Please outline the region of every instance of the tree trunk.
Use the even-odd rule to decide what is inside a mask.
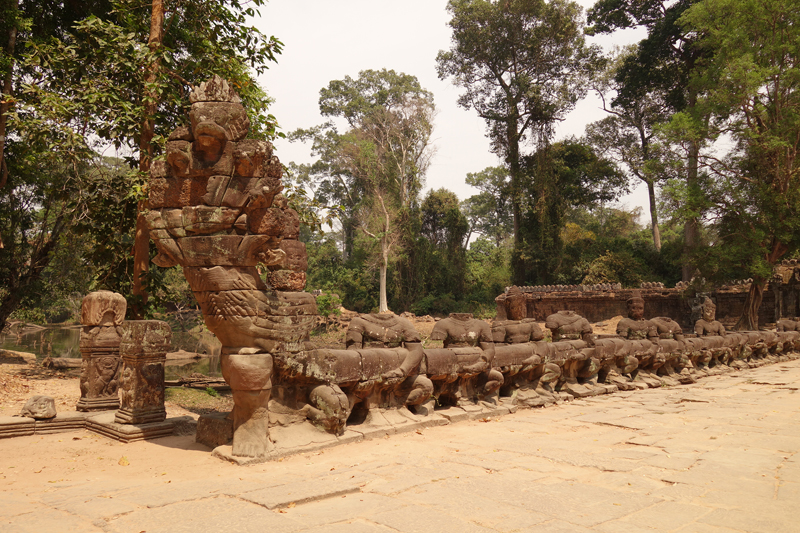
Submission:
[[[742,315],[734,327],[735,330],[742,331],[756,331],[759,329],[758,320],[758,313],[763,297],[764,290],[768,281],[761,278],[754,278],[744,304],[744,309]]]
[[[523,245],[520,231],[521,223],[521,183],[522,179],[520,166],[518,137],[516,129],[516,119],[507,124],[507,160],[511,182],[511,198],[514,240],[511,258],[512,276],[512,284],[520,286],[525,284],[525,262],[523,256]]]
[[[132,294],[139,297],[131,307],[135,319],[143,319],[148,296],[142,280],[149,268],[149,234],[144,214],[145,206],[143,201],[138,204],[138,214],[136,224],[134,244],[134,265]],[[153,85],[157,79],[159,67],[159,61],[155,59],[148,65],[144,91],[144,113],[139,146],[140,158],[139,171],[146,174],[149,170],[153,154],[154,118],[158,102],[158,94]],[[151,23],[148,45],[151,53],[156,53],[162,44],[163,33],[164,11],[163,0],[152,0]]]
[[[696,216],[688,217],[684,222],[684,255],[682,269],[682,281],[690,281],[693,276],[696,269],[692,257],[699,243],[699,222]],[[698,168],[699,144],[692,141],[688,158],[687,179],[687,184],[689,201],[694,203],[698,193]]]
[[[657,215],[656,200],[653,180],[647,181],[649,198],[651,219],[651,229],[655,250],[660,253],[661,249],[661,239]]]
[[[4,77],[2,93],[5,95],[11,95],[12,91],[12,86],[15,48],[17,33],[17,29],[16,25],[17,21],[16,13],[18,10],[19,0],[14,0],[11,7],[15,14],[12,22],[12,26],[9,31],[6,53],[9,58],[9,62],[8,71]],[[10,99],[2,98],[0,101],[0,190],[7,184],[8,170],[4,157],[4,151],[6,135],[7,121],[7,113],[10,107]],[[1,237],[0,239],[0,248],[3,247]]]
[[[699,222],[697,216],[691,216],[684,221],[684,254],[682,268],[682,281],[690,281],[696,269],[693,260],[693,256],[699,243]],[[699,212],[698,199],[699,192],[698,171],[700,145],[698,141],[691,141],[687,158],[687,186],[690,211],[695,214]],[[697,101],[697,95],[694,91],[690,91],[687,97],[689,109],[693,108]]]
[[[388,259],[389,252],[385,237],[381,239],[381,249],[382,259],[380,267],[379,304],[379,313],[384,313],[388,312],[387,291],[387,281]]]

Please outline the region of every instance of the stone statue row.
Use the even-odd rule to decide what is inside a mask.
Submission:
[[[459,313],[437,323],[430,338],[443,341],[443,348],[423,348],[421,337],[410,322],[393,314],[361,315],[349,324],[345,350],[318,350],[308,339],[317,314],[315,298],[304,291],[307,265],[305,246],[299,239],[299,216],[282,194],[282,167],[267,141],[246,138],[250,122],[237,94],[224,79],[215,77],[192,90],[188,126],[177,128],[168,139],[165,160],[153,163],[148,189],[147,226],[159,252],[153,261],[162,267],[180,265],[203,313],[205,324],[220,339],[222,375],[231,387],[234,402],[232,456],[261,458],[270,452],[269,426],[309,421],[329,431],[340,434],[348,422],[369,417],[374,408],[409,408],[419,415],[430,413],[436,404],[496,403],[499,396],[513,396],[518,403],[538,406],[566,396],[577,396],[658,383],[693,379],[692,373],[780,353],[784,345],[800,335],[759,332],[733,336],[680,339],[678,325],[668,319],[642,324],[633,311],[621,338],[595,340],[588,321],[571,311],[561,311],[546,319],[552,342],[545,342],[542,330],[526,316],[526,297],[521,290],[512,287],[505,296],[507,314],[492,325]]]
[[[390,313],[361,315],[352,321],[346,335],[347,350],[310,350],[295,354],[276,355],[273,391],[279,391],[269,410],[299,413],[332,433],[342,432],[350,416],[376,408],[407,407],[418,415],[430,414],[435,406],[495,404],[503,397],[510,397],[518,405],[539,406],[574,397],[583,397],[617,391],[693,382],[699,377],[777,360],[800,348],[799,322],[790,319],[781,323],[779,332],[766,331],[730,333],[715,318],[715,305],[707,299],[703,317],[697,322],[694,334],[684,335],[676,321],[665,317],[644,320],[644,300],[636,295],[628,301],[629,316],[619,322],[616,336],[595,337],[589,321],[571,311],[561,311],[548,317],[545,323],[552,339],[548,342],[538,324],[527,316],[527,298],[517,287],[510,287],[503,299],[506,316],[490,324],[469,314],[453,314],[437,322],[429,339],[442,341],[443,348],[423,348],[420,335],[408,320]],[[274,417],[278,423],[289,423],[289,418]]]

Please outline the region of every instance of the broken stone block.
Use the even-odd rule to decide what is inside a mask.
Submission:
[[[233,420],[229,413],[209,413],[200,416],[197,423],[197,428],[195,441],[213,449],[219,446],[229,444],[233,439]]]
[[[296,292],[301,292],[305,288],[306,280],[306,272],[296,272],[289,270],[277,270],[268,272],[267,277],[268,284],[274,289],[279,291]]]
[[[32,418],[39,420],[42,419],[50,419],[55,417],[57,413],[55,405],[55,401],[52,397],[41,395],[35,395],[30,398],[20,412],[20,416]]]

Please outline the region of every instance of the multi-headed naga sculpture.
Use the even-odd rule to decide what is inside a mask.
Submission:
[[[620,323],[619,336],[596,339],[589,321],[572,311],[558,311],[544,322],[552,337],[548,342],[528,311],[534,300],[514,286],[498,297],[498,319],[491,325],[468,314],[454,314],[436,324],[430,339],[443,341],[442,348],[423,348],[421,337],[409,320],[390,314],[361,315],[352,321],[346,336],[346,350],[316,349],[307,340],[317,312],[314,297],[304,292],[307,261],[304,245],[299,241],[299,217],[281,193],[281,166],[268,142],[246,139],[250,123],[237,95],[224,80],[216,77],[191,92],[190,126],[178,128],[169,138],[166,160],[154,163],[150,178],[147,220],[159,253],[153,262],[161,266],[180,265],[200,305],[206,325],[222,342],[222,371],[234,394],[232,455],[261,458],[270,452],[269,427],[309,421],[329,433],[342,433],[348,423],[380,421],[381,409],[390,409],[410,418],[431,415],[435,406],[496,406],[507,399],[516,405],[539,406],[568,398],[689,381],[722,367],[754,365],[800,347],[800,335],[789,321],[781,326],[786,331],[727,334],[714,321],[710,305],[696,336],[684,336],[676,322],[668,318],[644,319],[644,300],[634,297],[629,302],[629,317]]]

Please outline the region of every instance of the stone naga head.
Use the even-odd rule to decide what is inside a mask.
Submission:
[[[106,290],[89,293],[82,301],[81,316],[81,323],[85,326],[118,326],[122,324],[127,310],[127,303],[125,299],[122,295]]]

